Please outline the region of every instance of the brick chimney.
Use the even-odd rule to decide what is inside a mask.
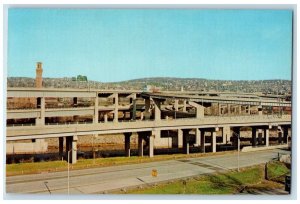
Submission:
[[[41,62],[37,62],[36,67],[36,79],[35,84],[36,82],[36,88],[42,88],[42,79],[43,81],[42,74],[43,70],[42,68],[42,64]]]

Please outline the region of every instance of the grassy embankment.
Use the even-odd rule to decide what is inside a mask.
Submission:
[[[253,188],[261,188],[265,189],[272,188],[282,188],[282,185],[272,181],[273,179],[278,180],[278,179],[282,180],[285,174],[289,173],[289,169],[282,163],[278,162],[272,162],[268,164],[268,176],[270,180],[265,180],[264,165],[260,165],[252,167],[241,169],[241,172],[232,171],[224,173],[218,173],[196,177],[184,180],[179,180],[172,182],[164,183],[153,186],[149,186],[142,189],[132,189],[127,191],[126,193],[131,194],[233,194],[238,193],[247,186],[248,190]]]
[[[70,169],[79,169],[88,168],[101,167],[118,165],[129,164],[143,163],[148,162],[168,160],[172,159],[189,158],[208,156],[205,154],[197,153],[188,155],[184,154],[168,155],[157,155],[152,158],[147,157],[149,156],[141,157],[136,156],[128,157],[116,157],[106,158],[86,159],[79,159],[76,164],[70,164]],[[32,174],[46,172],[64,171],[68,169],[68,165],[66,161],[46,161],[48,162],[24,163],[10,164],[6,164],[6,175],[9,176],[19,175],[26,174]],[[210,154],[209,156],[215,155],[234,154],[234,150],[229,152],[222,152]]]

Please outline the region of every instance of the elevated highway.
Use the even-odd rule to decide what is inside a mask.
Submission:
[[[139,155],[142,156],[144,151],[143,149],[146,143],[147,145],[149,156],[153,156],[154,147],[161,147],[170,144],[179,148],[183,148],[185,153],[189,154],[189,147],[191,139],[191,132],[194,132],[195,145],[200,147],[201,151],[205,151],[206,144],[205,139],[206,132],[210,134],[211,151],[216,153],[216,132],[222,129],[223,144],[231,143],[233,145],[237,146],[236,139],[236,135],[240,135],[240,131],[242,127],[250,127],[252,130],[252,146],[258,145],[257,140],[261,143],[262,134],[264,137],[264,145],[269,146],[269,130],[275,127],[278,132],[279,138],[283,137],[286,143],[291,122],[291,115],[281,113],[280,115],[264,115],[262,106],[291,107],[291,102],[250,95],[235,96],[231,94],[226,94],[217,93],[214,95],[207,95],[204,93],[192,94],[188,93],[148,93],[132,90],[125,91],[113,90],[69,89],[47,89],[43,88],[39,89],[29,88],[9,88],[7,92],[7,98],[20,98],[24,97],[36,99],[36,109],[17,110],[13,109],[7,110],[7,119],[23,119],[34,118],[36,123],[31,126],[21,126],[24,124],[18,124],[18,126],[7,126],[6,131],[6,141],[46,139],[47,138],[59,138],[59,154],[63,155],[64,137],[66,138],[66,152],[72,151],[71,163],[76,162],[76,151],[78,136],[93,135],[99,135],[121,133],[125,135],[125,150],[126,156],[130,156],[130,137],[134,131],[138,134],[138,147]],[[90,115],[93,119],[92,123],[81,124],[77,124],[76,121],[68,124],[50,124],[46,122],[47,118],[55,117],[78,116],[84,115]],[[54,98],[72,98],[74,107],[66,108],[46,108],[47,98]],[[205,114],[205,110],[204,103],[212,104],[218,103],[217,116],[209,115]],[[86,107],[77,107],[78,98],[89,98],[93,105]],[[161,132],[166,130],[177,131],[177,138],[161,136]],[[194,116],[189,118],[176,118],[176,112],[181,111],[183,116],[187,111],[187,106],[192,111],[188,114]],[[124,111],[124,117],[126,112],[130,112],[130,120],[124,120],[119,118],[119,111]],[[108,100],[113,105],[103,106],[99,105],[99,98]],[[127,105],[121,106],[118,99],[122,97],[129,101]],[[165,108],[164,112],[168,111],[172,112],[171,117],[167,115],[163,116],[162,111],[163,107]],[[238,111],[233,116],[231,113],[232,109],[231,104],[235,105],[234,109]],[[136,114],[137,106],[139,106],[140,114],[139,119],[136,118]],[[251,114],[251,106],[257,106],[257,111]],[[113,121],[108,121],[108,113],[113,116]],[[137,97],[144,104],[137,104]],[[104,115],[100,122],[99,112]],[[227,117],[222,113],[227,110]],[[242,106],[246,106],[243,113],[242,112]],[[174,103],[170,105],[164,102],[170,102]],[[183,103],[178,105],[180,99]],[[225,108],[220,105],[226,104]]]
[[[216,128],[226,126],[234,127],[257,126],[268,126],[289,125],[291,122],[291,116],[287,115],[280,116],[247,116],[225,117],[205,117],[201,119],[194,119],[196,118],[187,119],[189,118],[172,120],[173,119],[166,120],[166,119],[158,121],[153,120],[143,121],[120,122],[116,123],[112,122],[93,124],[69,124],[55,125],[33,126],[25,126],[7,127],[7,140],[9,141],[13,140],[36,139],[77,135],[77,136],[93,134],[112,134],[116,133],[139,132],[158,130],[160,131],[165,130],[192,129],[199,128]]]

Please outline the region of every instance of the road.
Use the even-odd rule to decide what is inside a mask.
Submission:
[[[207,156],[199,158],[195,158],[172,160],[146,163],[96,168],[70,171],[69,190],[71,194],[88,194],[109,193],[109,191],[122,188],[152,184],[159,182],[211,173],[218,171],[224,171],[237,168],[237,153],[231,154],[213,156]],[[68,194],[68,171],[63,172],[47,173],[31,175],[26,175],[7,177],[6,180],[6,192],[9,194],[64,194]],[[267,162],[277,157],[278,153],[287,154],[291,152],[278,149],[274,149],[274,150],[240,153],[239,161],[240,167],[245,167]],[[156,169],[158,173],[158,177],[152,177],[151,173],[153,169]]]

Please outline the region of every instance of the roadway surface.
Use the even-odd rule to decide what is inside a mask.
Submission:
[[[149,185],[159,182],[211,173],[218,171],[224,171],[237,168],[237,153],[231,154],[213,156],[207,156],[198,158],[181,159],[155,162],[117,166],[96,168],[70,171],[70,194],[88,194],[109,193],[109,191],[119,189],[136,186]],[[50,194],[45,184],[46,181],[51,194],[68,194],[68,186],[67,171],[61,172],[6,177],[6,192],[9,194],[13,193],[22,194]],[[240,167],[245,167],[263,163],[271,160],[277,158],[278,152],[281,154],[288,154],[291,152],[278,149],[273,149],[273,150],[250,152],[240,153],[240,157],[239,161]],[[152,169],[156,169],[158,172],[158,177],[152,177],[151,175]]]

